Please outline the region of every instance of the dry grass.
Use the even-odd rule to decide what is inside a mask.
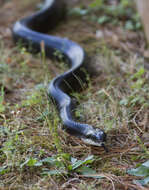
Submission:
[[[147,65],[147,61],[141,56],[145,50],[145,42],[142,33],[138,33],[125,31],[119,28],[104,28],[89,22],[85,25],[84,19],[70,18],[65,24],[60,26],[54,33],[68,36],[82,44],[85,48],[89,55],[92,55],[91,63],[97,66],[93,69],[94,77],[89,80],[89,87],[80,94],[74,93],[74,95],[80,103],[75,112],[76,116],[79,121],[89,123],[106,131],[108,136],[107,145],[109,151],[107,154],[102,148],[92,147],[84,144],[76,138],[68,135],[62,129],[62,125],[59,119],[57,111],[51,100],[48,100],[45,87],[52,78],[64,69],[57,63],[53,63],[48,60],[44,61],[40,55],[32,56],[23,49],[16,48],[12,43],[9,35],[5,37],[1,31],[0,63],[1,81],[1,86],[6,87],[1,92],[1,98],[4,91],[4,97],[0,103],[0,122],[0,189],[24,189],[28,190],[43,189],[74,189],[83,190],[104,189],[112,190],[116,189],[133,190],[138,189],[143,190],[148,189],[138,185],[134,185],[132,181],[139,178],[130,176],[126,173],[127,169],[133,167],[149,158],[148,145],[148,137],[149,89],[148,78],[149,72],[143,67]],[[86,176],[77,170],[68,168],[72,165],[71,159],[75,158],[82,161],[90,155],[95,155],[90,166],[97,173]],[[42,175],[46,168],[48,171],[62,169],[61,173],[57,175]],[[54,158],[57,162],[53,165],[42,161],[46,158]],[[101,30],[105,37],[101,39],[95,35],[95,30]],[[4,5],[6,8],[15,4],[15,0],[14,3],[9,2]],[[3,25],[3,32],[7,26]],[[102,176],[102,180],[97,178]],[[12,24],[12,20],[9,24]]]

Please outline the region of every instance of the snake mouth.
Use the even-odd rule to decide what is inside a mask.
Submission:
[[[88,144],[96,146],[103,146],[104,142],[99,142],[94,140],[90,138],[82,137],[81,140],[86,144]]]
[[[104,152],[108,152],[108,148],[106,147],[105,142],[100,141],[102,142],[100,142],[90,139],[92,138],[87,138],[83,137],[81,139],[85,144],[94,145],[92,146],[104,147],[102,148],[106,151]]]

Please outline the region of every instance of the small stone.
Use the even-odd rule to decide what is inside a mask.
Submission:
[[[103,31],[99,30],[97,30],[96,33],[96,37],[99,38],[103,38],[104,36]]]

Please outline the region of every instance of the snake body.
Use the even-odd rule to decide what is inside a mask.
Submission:
[[[78,137],[82,139],[86,143],[91,144],[97,146],[104,146],[104,142],[106,141],[106,135],[103,131],[98,128],[94,128],[90,125],[76,122],[73,120],[71,106],[72,108],[72,103],[71,99],[66,93],[63,89],[63,86],[65,86],[66,82],[70,83],[70,78],[73,78],[74,74],[79,72],[83,64],[85,58],[85,54],[83,49],[76,43],[66,38],[62,38],[45,34],[49,29],[53,29],[62,18],[63,18],[65,5],[62,0],[46,0],[41,10],[37,12],[30,16],[24,18],[16,22],[13,27],[12,32],[15,43],[21,41],[25,46],[30,47],[30,45],[35,52],[40,52],[41,42],[44,42],[46,56],[51,58],[56,50],[62,53],[66,60],[70,65],[70,69],[53,79],[48,86],[47,92],[56,102],[58,106],[60,117],[65,128],[69,133]]]

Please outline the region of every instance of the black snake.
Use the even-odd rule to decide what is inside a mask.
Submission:
[[[63,17],[64,13],[64,9],[63,9],[65,5],[62,0],[46,0],[43,6],[42,10],[39,11],[30,16],[29,16],[18,21],[14,24],[12,31],[13,37],[15,42],[21,41],[25,46],[30,47],[37,52],[40,52],[41,46],[41,42],[44,42],[46,56],[51,58],[56,50],[62,53],[65,59],[70,65],[70,69],[64,73],[56,77],[52,80],[48,86],[47,94],[51,96],[56,101],[60,115],[60,117],[66,130],[71,134],[81,138],[83,142],[97,146],[101,146],[105,147],[104,144],[106,140],[106,134],[101,130],[97,128],[94,128],[90,125],[86,124],[82,124],[74,121],[72,117],[72,108],[71,110],[72,103],[71,98],[67,95],[65,89],[64,91],[64,86],[66,86],[66,83],[70,83],[70,79],[75,78],[74,76],[79,73],[80,69],[82,66],[85,58],[85,54],[83,49],[76,43],[71,41],[66,38],[62,38],[45,34],[49,29],[53,29],[57,24]],[[77,82],[76,80],[71,82],[73,83]]]

